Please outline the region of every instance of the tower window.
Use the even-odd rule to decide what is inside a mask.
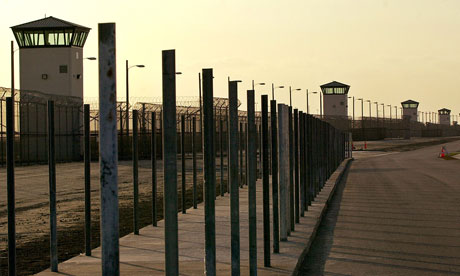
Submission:
[[[67,73],[68,72],[67,67],[67,65],[60,65],[59,68],[59,72],[62,73]]]

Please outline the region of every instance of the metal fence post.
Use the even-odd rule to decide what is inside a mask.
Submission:
[[[100,155],[100,197],[101,206],[100,210],[101,216],[102,275],[107,276],[119,275],[119,222],[118,199],[118,171],[117,167],[118,163],[117,133],[116,122],[116,72],[115,23],[108,23],[104,24],[99,24],[99,103],[100,129],[99,133],[100,137],[99,143]]]
[[[288,228],[290,225],[288,219],[288,202],[289,170],[289,137],[288,118],[289,114],[286,106],[282,104],[278,104],[278,125],[279,129],[278,133],[279,139],[279,185],[280,219],[280,241],[287,241]]]
[[[90,105],[85,103],[84,108],[84,163],[85,185],[85,248],[86,256],[91,256],[91,182],[90,184],[91,172],[90,168],[91,162],[90,131]]]
[[[305,126],[305,115],[303,112],[299,112],[299,146],[300,158],[299,162],[300,170],[300,216],[304,218],[305,207],[306,195],[305,190],[306,192],[306,177],[305,172],[306,174],[305,159],[305,132],[304,134]]]
[[[157,189],[156,156],[156,114],[155,112],[151,112],[151,166],[152,188],[152,207],[151,205],[152,211],[152,224],[153,226],[157,226]]]
[[[49,176],[50,217],[50,250],[51,272],[58,272],[57,240],[57,230],[56,207],[56,179],[55,156],[55,137],[54,114],[54,101],[49,100],[48,103],[48,154]]]
[[[166,50],[162,52],[163,96],[163,129],[163,145],[164,197],[163,201],[164,205],[165,235],[165,269],[166,275],[179,275],[178,260],[178,229],[177,212],[178,208],[177,191],[177,140],[176,117],[176,82],[175,59],[175,50]]]
[[[196,119],[194,116],[192,119],[192,156],[193,176],[193,208],[197,210],[197,177],[196,148],[196,144],[195,146],[196,140]]]
[[[272,179],[272,200],[273,222],[273,253],[279,253],[279,210],[278,205],[279,201],[278,190],[278,145],[277,140],[278,136],[277,119],[277,106],[275,100],[271,100],[270,105],[271,113],[270,111],[271,125],[271,140],[272,138],[271,147],[271,155]]]
[[[185,145],[185,115],[182,114],[181,117],[181,205],[182,213],[185,214],[186,212],[186,172]]]
[[[239,197],[238,152],[238,146],[239,142],[238,137],[238,92],[237,81],[229,81],[229,127],[228,131],[229,145],[228,149],[230,161],[228,165],[230,172],[230,204],[231,226],[231,268],[233,276],[240,276],[240,235],[239,212]]]
[[[6,131],[7,139],[6,143],[7,175],[7,204],[8,226],[8,275],[12,276],[16,275],[16,238],[15,215],[15,187],[14,168],[15,164],[14,157],[14,138],[15,134],[14,105],[14,97],[6,97]],[[56,272],[57,270],[57,261],[56,263]],[[1,113],[0,116],[4,116]]]
[[[257,275],[257,231],[256,208],[256,190],[257,168],[257,137],[255,121],[255,105],[254,90],[248,90],[247,93],[247,169],[248,191],[249,235],[249,257],[250,275]]]
[[[241,121],[239,124],[240,128],[239,135],[239,148],[240,156],[239,161],[240,161],[239,165],[240,179],[240,187],[242,187],[244,183],[244,179],[243,172],[244,171],[243,166],[243,145],[244,147],[243,138],[243,124]]]
[[[204,131],[204,173],[205,195],[205,271],[206,275],[216,275],[216,252],[215,229],[215,196],[216,192],[215,165],[215,147],[214,140],[215,126],[213,112],[213,69],[202,69],[203,79],[203,107],[204,119],[203,123]]]
[[[268,126],[268,95],[262,95],[261,98],[262,123],[261,130],[262,141],[261,145],[262,161],[262,170],[263,192],[263,217],[264,239],[264,267],[270,267],[270,217],[269,182],[269,162],[268,153],[269,149]]]
[[[224,188],[224,168],[223,145],[223,121],[221,117],[219,123],[219,135],[220,157],[220,192],[221,196],[224,196],[225,191]]]
[[[139,235],[139,217],[138,206],[139,202],[138,193],[139,195],[138,186],[138,110],[132,109],[132,118],[133,122],[132,126],[133,130],[132,153],[133,177],[133,221],[134,235]]]
[[[292,230],[293,232],[295,227],[294,218],[294,180],[294,148],[293,117],[292,119],[293,111],[292,106],[289,106],[288,116],[289,122],[289,128],[288,132],[289,136],[289,180],[288,197],[289,199],[287,203],[289,208],[288,216],[288,222],[290,226],[288,226],[288,235],[290,235]]]
[[[299,151],[300,153],[299,144],[299,126],[298,113],[298,109],[294,109],[294,151],[293,149],[294,157],[294,187],[294,194],[295,214],[295,222],[298,223],[300,222],[300,204],[299,199],[300,193],[299,188],[300,190],[299,175]]]

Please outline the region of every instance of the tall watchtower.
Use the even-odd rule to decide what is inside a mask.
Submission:
[[[450,125],[450,116],[451,110],[447,109],[448,108],[444,108],[439,110],[438,109],[439,123],[442,125]]]
[[[415,101],[411,100],[408,100],[401,103],[403,110],[403,116],[408,116],[410,117],[410,121],[414,121],[417,122],[418,120],[417,116],[419,103]]]
[[[86,27],[69,22],[51,16],[45,18],[11,27],[20,50],[19,54],[20,58],[20,86],[21,90],[29,90],[42,92],[55,95],[79,97],[83,100],[83,47],[89,33],[90,29]]]
[[[326,84],[321,85],[320,87],[322,91],[323,95],[323,108],[325,116],[341,116],[345,117],[348,116],[347,101],[347,96],[350,86],[336,81],[331,82]]]

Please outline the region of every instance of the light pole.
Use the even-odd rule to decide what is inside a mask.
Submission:
[[[284,88],[284,86],[277,86],[276,88],[272,82],[272,100],[274,100],[274,95],[275,89],[280,88]]]
[[[255,86],[259,86],[257,85],[263,86],[266,84],[262,82],[260,83],[255,83],[253,79],[252,81],[252,90],[255,90]]]
[[[371,100],[369,100],[365,101],[369,103],[369,119],[371,119],[371,104],[372,104]]]
[[[321,93],[316,91],[314,92],[310,92],[313,94],[319,94],[320,96],[320,118],[322,118],[322,104]]]
[[[140,68],[144,68],[146,66],[141,64],[129,66],[128,60],[126,60],[126,134],[129,135],[129,69],[136,67]]]
[[[360,98],[356,100],[362,101],[361,102],[361,111],[362,115],[361,120],[362,138],[364,140],[365,140],[364,131],[364,110],[363,105],[364,99],[362,98]]]
[[[352,97],[348,97],[349,99],[352,98],[353,100],[353,112],[352,116],[353,114],[352,121],[353,123],[352,124],[354,128],[355,114],[355,100],[354,96]]]
[[[388,105],[390,113],[390,122],[392,118],[392,106],[390,105]]]
[[[289,90],[290,102],[290,107],[292,107],[292,91],[291,86],[289,86]],[[298,89],[294,89],[294,91],[299,91],[302,89],[300,88],[296,88]]]
[[[383,119],[385,119],[385,107],[384,103],[381,103],[383,112]]]
[[[254,80],[252,80],[252,90],[254,90],[254,95],[256,95],[255,92],[256,94],[255,90],[255,86],[265,86],[265,83],[264,82],[256,83],[255,84]],[[256,110],[257,108],[257,102],[256,104]]]
[[[378,102],[374,102],[376,105],[376,116],[377,122],[379,118],[378,109]]]

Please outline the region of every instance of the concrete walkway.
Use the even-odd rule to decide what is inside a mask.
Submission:
[[[329,208],[318,230],[318,234],[304,263],[300,275],[460,275],[460,160],[445,160],[437,157],[442,145],[437,145],[413,151],[398,153],[387,153],[375,152],[368,154],[354,154],[355,160],[352,164],[343,184],[339,185]],[[460,141],[447,143],[447,149],[454,151],[460,150]]]
[[[304,255],[305,250],[311,243],[313,234],[318,226],[322,214],[339,177],[344,170],[346,161],[335,171],[313,204],[292,233],[287,242],[280,242],[280,254],[272,254],[272,267],[268,268],[263,267],[263,245],[262,184],[260,179],[257,183],[257,218],[258,270],[260,275],[291,275],[295,269],[300,256]],[[120,259],[122,275],[164,275],[164,243],[163,239],[164,231],[163,221],[160,221],[158,227],[149,226],[141,229],[139,236],[130,234],[120,239]],[[186,214],[178,213],[179,225],[179,267],[180,275],[204,275],[204,207],[203,203],[198,205],[198,209],[188,209]],[[218,197],[216,201],[216,225],[217,275],[229,275],[231,262],[230,247],[230,221],[229,194],[224,197]],[[53,273],[48,270],[37,274],[41,276],[58,275],[101,275],[100,252],[100,247],[93,251],[93,257],[79,256],[59,264],[59,273]],[[241,251],[241,275],[249,275],[248,262],[249,257],[248,222],[248,201],[247,186],[240,190],[240,219]]]

